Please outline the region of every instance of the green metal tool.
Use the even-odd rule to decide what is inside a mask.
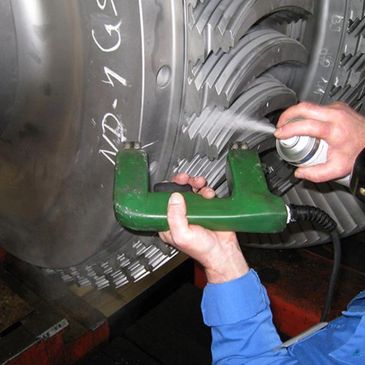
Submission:
[[[235,149],[230,150],[227,160],[227,180],[230,187],[231,195],[224,198],[204,199],[200,195],[188,192],[183,193],[187,204],[188,218],[190,224],[197,224],[212,230],[221,231],[227,231],[265,233],[273,233],[281,231],[285,228],[287,220],[287,209],[282,199],[272,194],[268,189],[257,152],[247,150],[237,144]],[[134,143],[129,143],[117,154],[114,188],[114,208],[117,219],[121,225],[128,229],[139,231],[168,231],[167,216],[167,206],[171,192],[149,192],[148,160],[146,152],[135,147]]]

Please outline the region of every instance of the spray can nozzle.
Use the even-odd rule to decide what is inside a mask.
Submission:
[[[283,147],[288,148],[292,148],[297,145],[300,139],[299,136],[295,136],[288,139],[284,139],[279,142]]]
[[[315,165],[320,163],[324,163],[327,159],[327,153],[328,147],[327,143],[323,140],[307,136],[295,136],[288,139],[281,140],[277,140],[276,143],[277,150],[281,158],[290,163],[296,166],[306,166]]]

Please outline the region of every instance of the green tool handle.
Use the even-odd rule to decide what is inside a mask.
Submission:
[[[228,231],[272,233],[281,231],[286,227],[287,213],[286,206],[281,198],[271,194],[267,187],[266,182],[257,153],[252,151],[232,150],[228,156],[227,180],[231,189],[231,196],[224,198],[204,199],[199,195],[192,193],[182,193],[187,203],[187,215],[190,224],[197,224],[212,230],[221,231]],[[148,162],[146,153],[142,150],[132,149],[126,149],[118,152],[116,165],[114,189],[114,208],[117,220],[126,228],[138,231],[168,231],[167,216],[167,206],[171,192],[149,192]]]

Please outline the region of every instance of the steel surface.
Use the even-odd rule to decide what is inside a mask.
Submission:
[[[148,153],[152,183],[168,179],[179,170],[196,175],[204,175],[221,197],[229,192],[225,178],[225,162],[228,149],[233,141],[242,141],[261,154],[270,154],[274,139],[267,133],[250,129],[249,119],[271,127],[282,110],[302,99],[326,103],[341,99],[363,113],[365,84],[364,57],[364,0],[233,0],[184,0],[118,0],[56,0],[2,0],[0,4],[0,44],[3,51],[0,61],[0,243],[8,252],[28,262],[60,274],[65,280],[103,288],[109,285],[119,286],[141,279],[175,256],[178,252],[152,236],[138,236],[120,228],[114,216],[112,198],[114,167],[117,153],[125,140],[139,140]],[[347,191],[328,185],[301,184],[292,188],[284,197],[285,202],[313,204],[329,212],[338,222],[342,235],[349,235],[365,228],[364,208]],[[242,235],[242,244],[277,248],[321,244],[329,238],[309,224],[302,224],[276,235]],[[279,185],[290,187],[291,183],[279,179]]]

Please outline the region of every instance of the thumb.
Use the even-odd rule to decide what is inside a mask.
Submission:
[[[295,175],[297,178],[304,179],[317,183],[330,181],[342,177],[340,172],[332,164],[328,163],[320,164],[314,166],[302,167],[298,168],[295,172]]]
[[[173,193],[170,197],[168,204],[167,220],[169,225],[171,234],[175,242],[183,240],[189,233],[189,228],[188,221],[186,215],[187,210],[185,201],[182,195],[178,193]]]

